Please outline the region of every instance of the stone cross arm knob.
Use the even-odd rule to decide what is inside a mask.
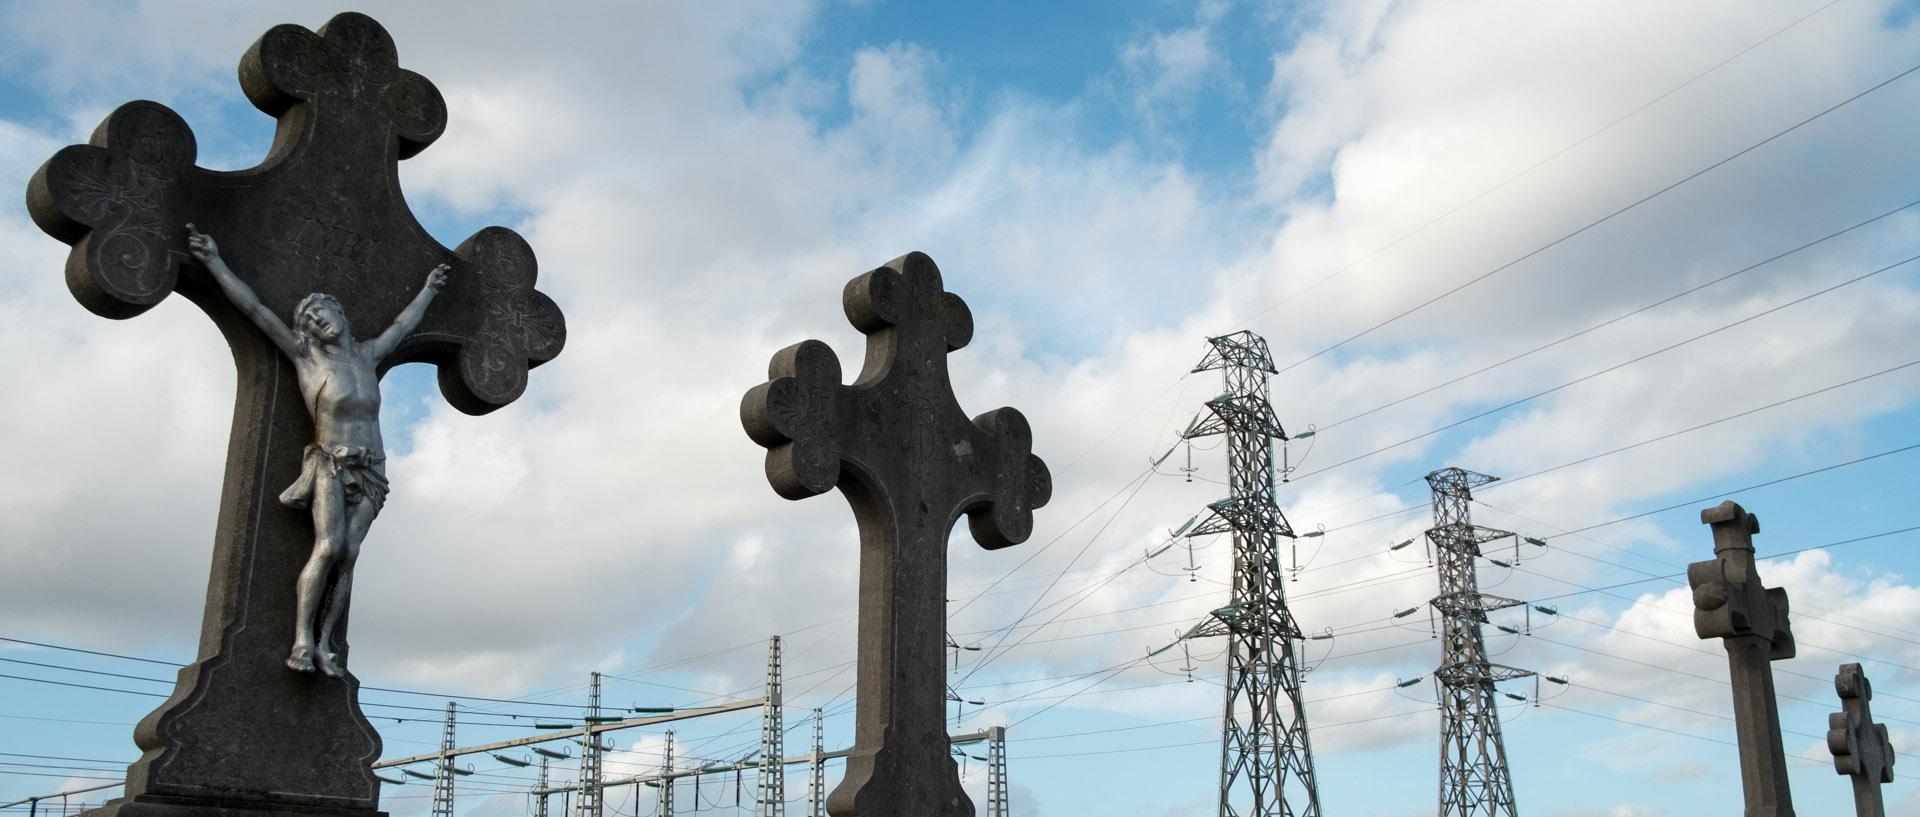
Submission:
[[[1842,700],[1843,712],[1830,713],[1827,742],[1837,773],[1883,784],[1894,782],[1895,755],[1886,727],[1882,724],[1872,722],[1869,702],[1872,696],[1871,687],[1859,663],[1843,664],[1835,678],[1836,692]]]
[[[1759,531],[1758,519],[1731,501],[1702,512],[1702,521],[1713,526],[1716,545],[1716,559],[1689,564],[1687,576],[1695,598],[1694,624],[1697,636],[1703,639],[1756,635],[1770,643],[1770,659],[1777,660],[1794,657],[1796,649],[1789,621],[1789,600],[1784,588],[1764,588],[1756,570],[1751,536]]]
[[[968,421],[953,397],[947,376],[946,353],[962,348],[972,339],[973,318],[962,298],[944,290],[937,266],[924,254],[913,253],[851,280],[842,294],[848,320],[869,338],[863,370],[852,385],[842,385],[842,368],[836,355],[826,343],[810,339],[783,349],[770,360],[768,381],[750,390],[741,401],[741,421],[750,438],[766,449],[766,478],[779,495],[800,500],[841,486],[857,507],[877,508],[912,505],[922,512],[968,514],[971,533],[981,546],[994,550],[1022,542],[1031,535],[1033,510],[1048,503],[1052,486],[1048,468],[1032,451],[1032,430],[1023,414],[1010,406],[985,412]]]

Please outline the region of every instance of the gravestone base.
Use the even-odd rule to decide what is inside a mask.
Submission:
[[[218,797],[197,798],[146,794],[113,800],[99,808],[83,813],[82,817],[388,817],[386,812],[374,809],[314,806]]]

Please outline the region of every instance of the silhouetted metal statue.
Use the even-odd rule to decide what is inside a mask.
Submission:
[[[389,490],[384,470],[385,455],[380,428],[379,364],[419,325],[429,304],[445,284],[449,267],[443,263],[430,270],[420,291],[384,332],[367,342],[355,341],[342,305],[324,292],[308,295],[295,309],[290,326],[262,304],[251,288],[234,274],[221,257],[213,238],[188,226],[188,251],[207,268],[225,295],[294,364],[299,390],[314,424],[314,439],[305,446],[299,479],[278,497],[283,504],[313,511],[314,548],[298,579],[294,641],[286,666],[299,671],[342,675],[331,637],[350,596],[353,569],[361,545]]]

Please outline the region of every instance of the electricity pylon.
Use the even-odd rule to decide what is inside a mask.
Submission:
[[[537,791],[547,788],[549,784],[549,757],[543,754],[540,761],[540,770],[535,789]],[[535,797],[535,805],[533,817],[549,817],[547,796],[542,794]]]
[[[1226,392],[1207,403],[1210,415],[1196,421],[1182,436],[1187,439],[1218,434],[1227,435],[1230,496],[1209,506],[1211,515],[1186,533],[1190,537],[1230,532],[1235,550],[1231,603],[1213,612],[1213,621],[1204,623],[1193,635],[1223,635],[1229,638],[1219,808],[1220,817],[1318,817],[1320,809],[1300,685],[1299,645],[1303,636],[1286,603],[1277,539],[1295,536],[1274,499],[1272,440],[1288,440],[1269,403],[1268,376],[1276,372],[1265,340],[1246,331],[1208,339],[1213,348],[1192,372],[1223,370]]]
[[[443,737],[440,754],[436,764],[435,785],[431,813],[433,817],[452,817],[454,798],[453,763],[450,754],[455,747],[455,702],[448,701],[443,728]]]
[[[826,817],[825,802],[827,794],[824,783],[823,709],[815,707],[812,711],[813,726],[812,747],[808,757],[808,817]]]
[[[785,804],[781,666],[781,636],[775,635],[770,637],[758,774],[756,789],[755,817],[783,817]]]
[[[664,751],[657,809],[658,817],[674,817],[674,796],[675,780],[671,775],[674,769],[674,731],[668,730],[665,734]]]
[[[590,731],[582,735],[581,746],[580,776],[575,804],[575,817],[602,817],[602,746],[598,735]],[[588,709],[584,722],[590,726],[601,721],[601,674],[596,671],[591,674]]]
[[[1477,584],[1476,563],[1482,544],[1515,534],[1472,524],[1470,514],[1471,489],[1498,479],[1451,466],[1425,476],[1432,490],[1435,526],[1426,533],[1435,547],[1440,591],[1431,604],[1442,616],[1442,662],[1434,674],[1441,689],[1441,754],[1439,806],[1440,817],[1513,817],[1516,813],[1512,784],[1494,696],[1498,682],[1533,676],[1533,672],[1488,662],[1481,627],[1488,621],[1487,612],[1524,605],[1522,601],[1481,593]]]
[[[1006,726],[992,726],[987,729],[988,737],[988,800],[987,817],[1010,817],[1005,739]]]

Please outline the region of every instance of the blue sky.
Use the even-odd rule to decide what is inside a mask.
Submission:
[[[1009,723],[1013,807],[1023,815],[1212,814],[1218,773],[1219,645],[1203,641],[1141,661],[1226,599],[1225,543],[1202,541],[1135,563],[1223,489],[1225,457],[1210,439],[1146,472],[1220,381],[1189,372],[1214,335],[1248,328],[1273,344],[1272,403],[1289,430],[1320,429],[1278,494],[1302,539],[1293,612],[1309,631],[1308,714],[1326,814],[1431,814],[1438,725],[1427,677],[1439,656],[1426,624],[1435,581],[1419,548],[1388,550],[1431,525],[1423,474],[1451,465],[1509,478],[1477,494],[1475,521],[1548,540],[1513,569],[1482,564],[1483,589],[1557,609],[1495,618],[1528,634],[1488,633],[1494,660],[1571,680],[1565,689],[1515,682],[1502,714],[1519,807],[1533,815],[1635,817],[1728,811],[1739,792],[1724,657],[1691,633],[1684,565],[1712,553],[1697,511],[1731,496],[1762,517],[1761,552],[1763,577],[1792,594],[1799,657],[1776,663],[1798,814],[1842,815],[1852,806],[1821,745],[1839,663],[1864,662],[1897,747],[1920,745],[1920,599],[1912,528],[1920,434],[1920,314],[1919,185],[1920,35],[1903,7],[1881,2],[1499,2],[916,4],[764,1],[721,5],[576,3],[545,12],[503,2],[368,9],[396,37],[402,64],[437,83],[451,112],[445,136],[400,170],[409,203],[448,247],[489,223],[521,231],[540,254],[541,285],[569,315],[570,343],[513,407],[476,419],[448,408],[425,367],[400,367],[384,385],[395,494],[369,539],[355,590],[354,663],[366,700],[393,757],[430,748],[447,694],[512,700],[462,702],[462,743],[529,735],[529,717],[577,717],[588,672],[607,672],[610,704],[686,706],[758,695],[766,635],[787,638],[789,752],[804,748],[811,707],[825,707],[828,744],[851,739],[855,529],[839,499],[787,503],[769,490],[736,409],[778,348],[819,337],[848,365],[862,352],[837,303],[844,281],[912,249],[930,253],[977,318],[974,343],[950,357],[957,397],[970,414],[1010,404],[1027,414],[1057,487],[1028,544],[992,553],[953,537],[950,630],[962,651],[955,732]],[[64,291],[65,250],[16,209],[0,212],[1,436],[18,465],[0,478],[0,639],[0,802],[90,785],[133,759],[130,729],[194,649],[233,378],[216,331],[180,298],[126,323],[93,318]],[[237,92],[234,62],[272,24],[320,25],[338,9],[307,3],[8,2],[0,3],[0,174],[16,185],[127,99],[161,100],[192,123],[206,168],[248,168],[266,151],[273,125]],[[462,816],[525,815],[531,775],[481,757],[459,794]],[[677,726],[678,757],[735,759],[755,741],[757,717],[746,713]],[[657,767],[663,733],[623,735],[614,773]],[[383,795],[396,817],[426,813],[430,787],[416,782]],[[1906,779],[1888,787],[1889,814],[1920,816],[1920,792]],[[649,815],[651,790],[609,796],[618,814]],[[735,780],[705,780],[701,798],[726,812]]]

